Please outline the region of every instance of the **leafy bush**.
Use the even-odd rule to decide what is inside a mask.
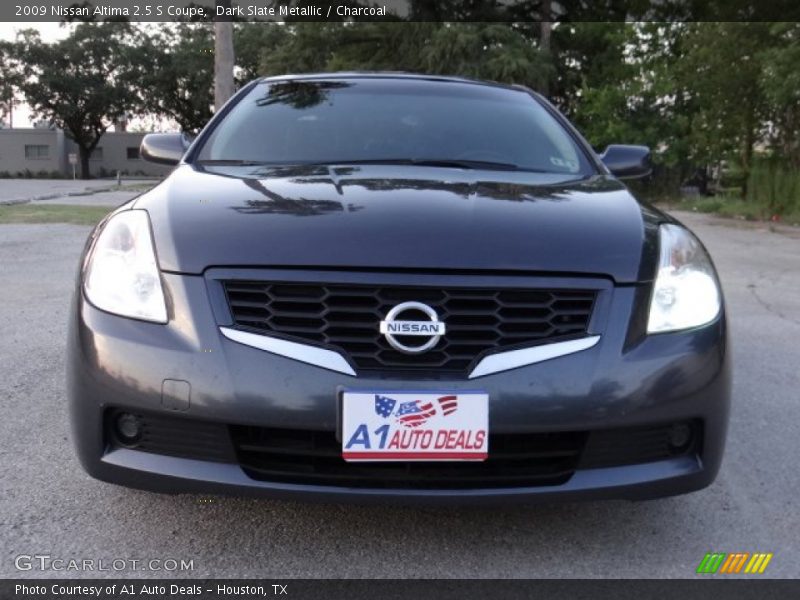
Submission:
[[[769,215],[787,215],[800,213],[800,171],[771,162],[764,161],[754,166],[748,179],[747,194],[747,201],[759,207]]]
[[[30,169],[26,169],[23,171],[18,171],[14,173],[5,170],[0,172],[0,179],[9,179],[13,178],[18,179],[63,179],[72,178],[67,176],[58,170],[46,171],[48,170],[40,170],[34,173]]]

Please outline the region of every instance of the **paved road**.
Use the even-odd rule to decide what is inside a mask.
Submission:
[[[800,576],[800,470],[800,372],[798,368],[800,328],[800,236],[797,231],[780,234],[750,227],[737,228],[708,217],[684,216],[707,243],[721,272],[732,321],[735,361],[735,394],[728,450],[719,480],[706,490],[686,496],[642,503],[614,502],[491,509],[423,509],[307,504],[245,499],[206,499],[195,496],[162,496],[120,488],[92,480],[82,472],[72,454],[65,415],[63,380],[65,325],[73,275],[87,228],[63,225],[0,226],[0,403],[0,454],[0,576],[16,576],[14,556],[44,553],[63,558],[114,559],[173,558],[194,559],[192,576],[339,577],[427,576],[496,577],[689,577],[706,551],[767,551],[776,553],[768,571],[771,576]],[[30,571],[27,576],[57,575]]]

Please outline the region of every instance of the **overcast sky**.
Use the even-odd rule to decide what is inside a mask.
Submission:
[[[15,38],[16,32],[20,30],[30,28],[39,30],[42,38],[45,42],[50,42],[67,36],[69,32],[69,27],[63,26],[59,23],[53,22],[36,23],[30,22],[0,22],[0,39],[11,41]]]

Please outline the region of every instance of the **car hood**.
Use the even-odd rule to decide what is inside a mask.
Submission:
[[[200,274],[208,267],[287,267],[495,271],[609,276],[619,283],[640,281],[652,278],[655,249],[654,227],[661,218],[655,211],[641,206],[620,182],[604,175],[573,181],[563,175],[387,165],[324,167],[217,167],[205,170],[182,164],[158,187],[140,197],[134,205],[150,213],[160,266],[165,271]]]

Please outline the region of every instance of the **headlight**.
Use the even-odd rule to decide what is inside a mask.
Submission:
[[[651,300],[648,324],[648,334],[685,329],[704,325],[715,319],[721,309],[721,295],[715,272],[708,256],[697,239],[687,229],[671,224],[660,225],[660,260]]]
[[[129,210],[116,214],[105,224],[96,241],[88,262],[84,278],[85,293],[89,301],[98,308],[118,315],[162,323],[167,323],[167,312],[147,213],[142,210]]]

